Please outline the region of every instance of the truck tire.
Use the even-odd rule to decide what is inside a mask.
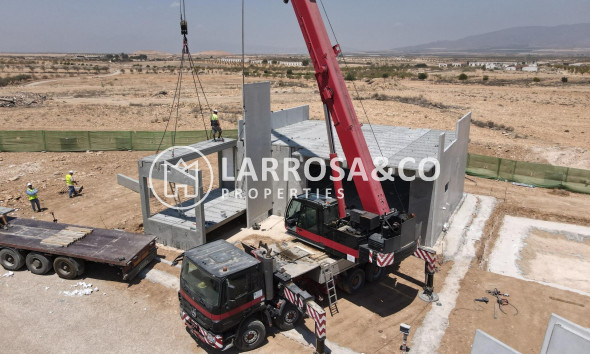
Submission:
[[[80,275],[84,273],[84,264],[82,260],[77,260],[72,258],[66,257],[57,257],[53,263],[53,267],[55,271],[60,278],[69,279],[73,279]]]
[[[367,263],[365,267],[365,277],[367,282],[370,283],[377,282],[381,281],[386,273],[386,271],[384,268],[380,267],[373,263]]]
[[[5,248],[0,250],[0,264],[7,270],[11,271],[15,270],[19,270],[25,263],[25,257],[18,251],[14,249],[10,248]]]
[[[342,287],[345,292],[349,294],[353,294],[357,292],[364,286],[365,282],[365,271],[359,268],[355,268],[347,274],[344,278],[342,283]]]
[[[274,324],[280,329],[284,331],[293,329],[299,324],[302,318],[301,312],[294,305],[290,303],[286,303],[285,307],[282,312],[280,316],[274,319]]]
[[[266,337],[266,329],[263,323],[256,319],[252,318],[252,319],[246,321],[241,325],[237,336],[235,340],[235,344],[237,348],[241,351],[249,351],[258,348],[264,341]]]
[[[47,273],[51,268],[51,263],[49,259],[44,255],[39,253],[32,252],[27,255],[25,261],[27,267],[33,274],[42,275]]]

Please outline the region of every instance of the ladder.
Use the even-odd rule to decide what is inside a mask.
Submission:
[[[339,312],[337,304],[338,300],[336,291],[334,278],[333,275],[330,264],[326,263],[322,263],[320,266],[323,277],[324,277],[326,289],[327,289],[329,306],[331,316],[333,316]]]
[[[179,216],[184,217],[182,216],[186,216],[183,210],[182,208],[181,210],[182,204],[182,203],[176,189],[176,184],[173,182],[169,182],[170,189],[171,189],[174,194],[174,199],[177,209]]]

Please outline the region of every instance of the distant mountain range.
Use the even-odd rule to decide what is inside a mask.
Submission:
[[[437,41],[415,46],[397,48],[386,52],[391,53],[424,54],[450,54],[473,53],[528,53],[537,52],[541,53],[562,52],[569,52],[573,54],[590,53],[590,23],[554,26],[553,27],[543,26],[515,27],[483,34],[470,36],[457,40]]]

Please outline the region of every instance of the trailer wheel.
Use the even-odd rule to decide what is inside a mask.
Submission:
[[[84,265],[83,261],[67,257],[57,257],[53,263],[53,267],[58,276],[65,279],[73,279],[80,275],[84,272]]]
[[[25,259],[21,253],[14,249],[10,248],[5,248],[0,250],[0,264],[7,270],[17,270],[21,268],[25,263]]]
[[[27,267],[33,274],[42,275],[47,273],[51,268],[51,263],[49,259],[45,256],[39,253],[30,252],[32,253],[27,254],[25,262]]]
[[[365,267],[365,273],[366,281],[370,283],[375,282],[379,282],[384,276],[386,272],[384,268],[380,267],[373,263],[368,263]]]
[[[235,340],[235,344],[238,349],[242,351],[247,351],[252,350],[258,348],[262,344],[266,337],[266,329],[263,323],[258,320],[253,318],[243,323],[238,332],[238,334]]]
[[[302,318],[301,313],[293,304],[287,303],[280,316],[274,320],[275,325],[280,329],[284,331],[292,329],[296,327],[299,323]]]
[[[365,272],[359,268],[354,268],[351,272],[347,274],[343,281],[342,287],[344,291],[349,294],[353,294],[360,290],[364,286],[365,282]]]

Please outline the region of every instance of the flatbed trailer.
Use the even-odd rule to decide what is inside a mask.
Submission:
[[[85,261],[104,264],[118,268],[124,281],[130,281],[146,266],[156,257],[156,238],[150,235],[138,234],[115,230],[93,228],[21,218],[14,218],[10,220],[8,229],[0,229],[0,262],[6,270],[17,270],[26,265],[29,270],[36,274],[44,274],[53,268],[61,278],[72,279],[83,274]],[[87,230],[86,234],[77,239],[65,240],[62,245],[54,244],[48,244],[47,239],[59,242],[65,238],[61,235],[72,235],[84,233],[79,230]]]

